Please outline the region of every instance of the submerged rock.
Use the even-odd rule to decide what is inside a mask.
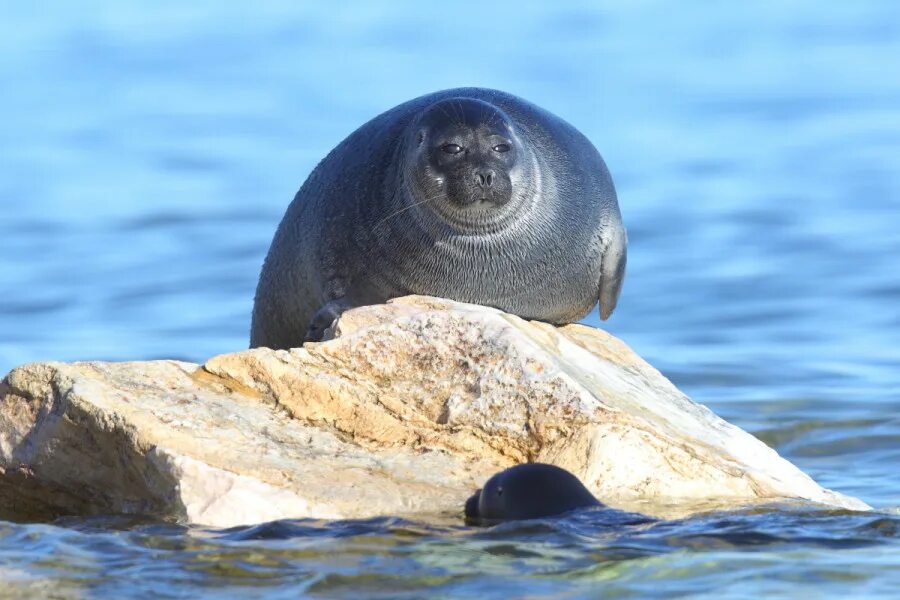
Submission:
[[[698,511],[788,498],[853,509],[868,509],[863,502],[823,488],[760,441],[693,402],[619,340],[601,330],[579,325],[556,328],[483,307],[412,295],[386,304],[350,310],[335,325],[331,340],[288,351],[257,349],[214,357],[201,366],[178,361],[34,363],[12,370],[0,386],[0,505],[6,517],[31,518],[61,514],[145,513],[192,523],[226,526],[290,517],[344,518],[462,511],[464,500],[493,473],[520,462],[545,462],[570,470],[606,505],[657,516],[683,515]]]

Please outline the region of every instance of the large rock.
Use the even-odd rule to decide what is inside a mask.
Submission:
[[[32,518],[59,514],[111,512],[146,513],[219,527],[287,517],[346,518],[389,514],[460,513],[465,497],[495,471],[525,461],[551,462],[573,471],[605,503],[662,517],[783,498],[865,510],[864,502],[824,489],[760,441],[694,403],[620,341],[603,331],[576,324],[558,328],[486,308],[426,297],[407,297],[388,304],[354,309],[339,319],[330,341],[287,351],[257,349],[214,357],[203,366],[173,361],[114,363],[34,363],[12,370],[0,386],[0,502],[7,517]]]

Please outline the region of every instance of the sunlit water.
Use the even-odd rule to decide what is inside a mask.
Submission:
[[[369,2],[339,11],[333,3],[298,9],[299,3],[133,3],[9,3],[0,22],[0,209],[0,372],[33,360],[182,358],[195,361],[246,346],[252,295],[262,258],[286,204],[318,159],[358,125],[384,109],[422,93],[460,85],[481,85],[515,92],[572,122],[597,144],[613,173],[630,239],[628,275],[618,311],[605,325],[696,399],[766,441],[824,485],[862,498],[880,510],[871,514],[770,509],[652,524],[594,511],[559,520],[472,530],[453,516],[414,522],[385,519],[355,522],[288,522],[220,532],[112,519],[60,521],[54,524],[0,524],[0,594],[212,596],[228,593],[362,597],[584,597],[633,594],[759,597],[766,594],[895,595],[900,583],[900,434],[900,237],[900,21],[894,1],[867,3],[626,3],[600,10],[592,3],[465,3]]]

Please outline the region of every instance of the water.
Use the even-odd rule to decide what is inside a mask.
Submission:
[[[0,572],[5,594],[214,596],[226,593],[366,597],[578,597],[649,594],[748,597],[774,595],[891,596],[900,585],[900,471],[900,86],[894,58],[900,54],[900,14],[892,1],[860,3],[669,4],[637,1],[599,9],[592,3],[457,3],[429,8],[415,2],[365,2],[344,9],[295,3],[150,3],[9,4],[0,20],[0,209],[0,372],[33,360],[182,358],[195,361],[246,346],[253,290],[263,256],[283,210],[316,161],[355,127],[384,109],[422,93],[460,85],[484,85],[517,93],[571,121],[596,143],[612,169],[630,238],[629,269],[619,309],[604,326],[621,337],[695,399],[763,439],[826,486],[861,497],[880,510],[869,515],[781,508],[642,525],[615,524],[596,512],[550,522],[472,530],[450,517],[411,522],[387,518],[358,522],[289,522],[226,532],[117,519],[65,520],[52,524],[0,524]]]

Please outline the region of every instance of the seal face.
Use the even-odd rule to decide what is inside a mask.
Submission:
[[[468,229],[488,224],[502,214],[500,210],[512,200],[514,187],[513,178],[521,179],[521,144],[514,134],[514,128],[509,118],[499,109],[481,100],[465,98],[451,99],[437,102],[425,109],[414,128],[415,145],[406,152],[407,176],[412,197],[427,200],[426,204],[451,226]]]
[[[316,340],[344,309],[418,293],[489,306],[523,317],[563,325],[583,318],[599,300],[601,318],[608,318],[616,304],[624,275],[627,243],[613,184],[602,158],[586,138],[565,121],[517,97],[493,89],[463,88],[429,94],[394,107],[360,127],[326,156],[301,187],[279,225],[262,270],[254,304],[251,347],[294,348],[306,340]]]
[[[465,515],[468,522],[475,524],[490,524],[502,521],[532,519],[554,516],[580,508],[603,506],[572,473],[553,465],[536,463],[514,466],[492,476],[481,489],[468,499],[465,505]]]

